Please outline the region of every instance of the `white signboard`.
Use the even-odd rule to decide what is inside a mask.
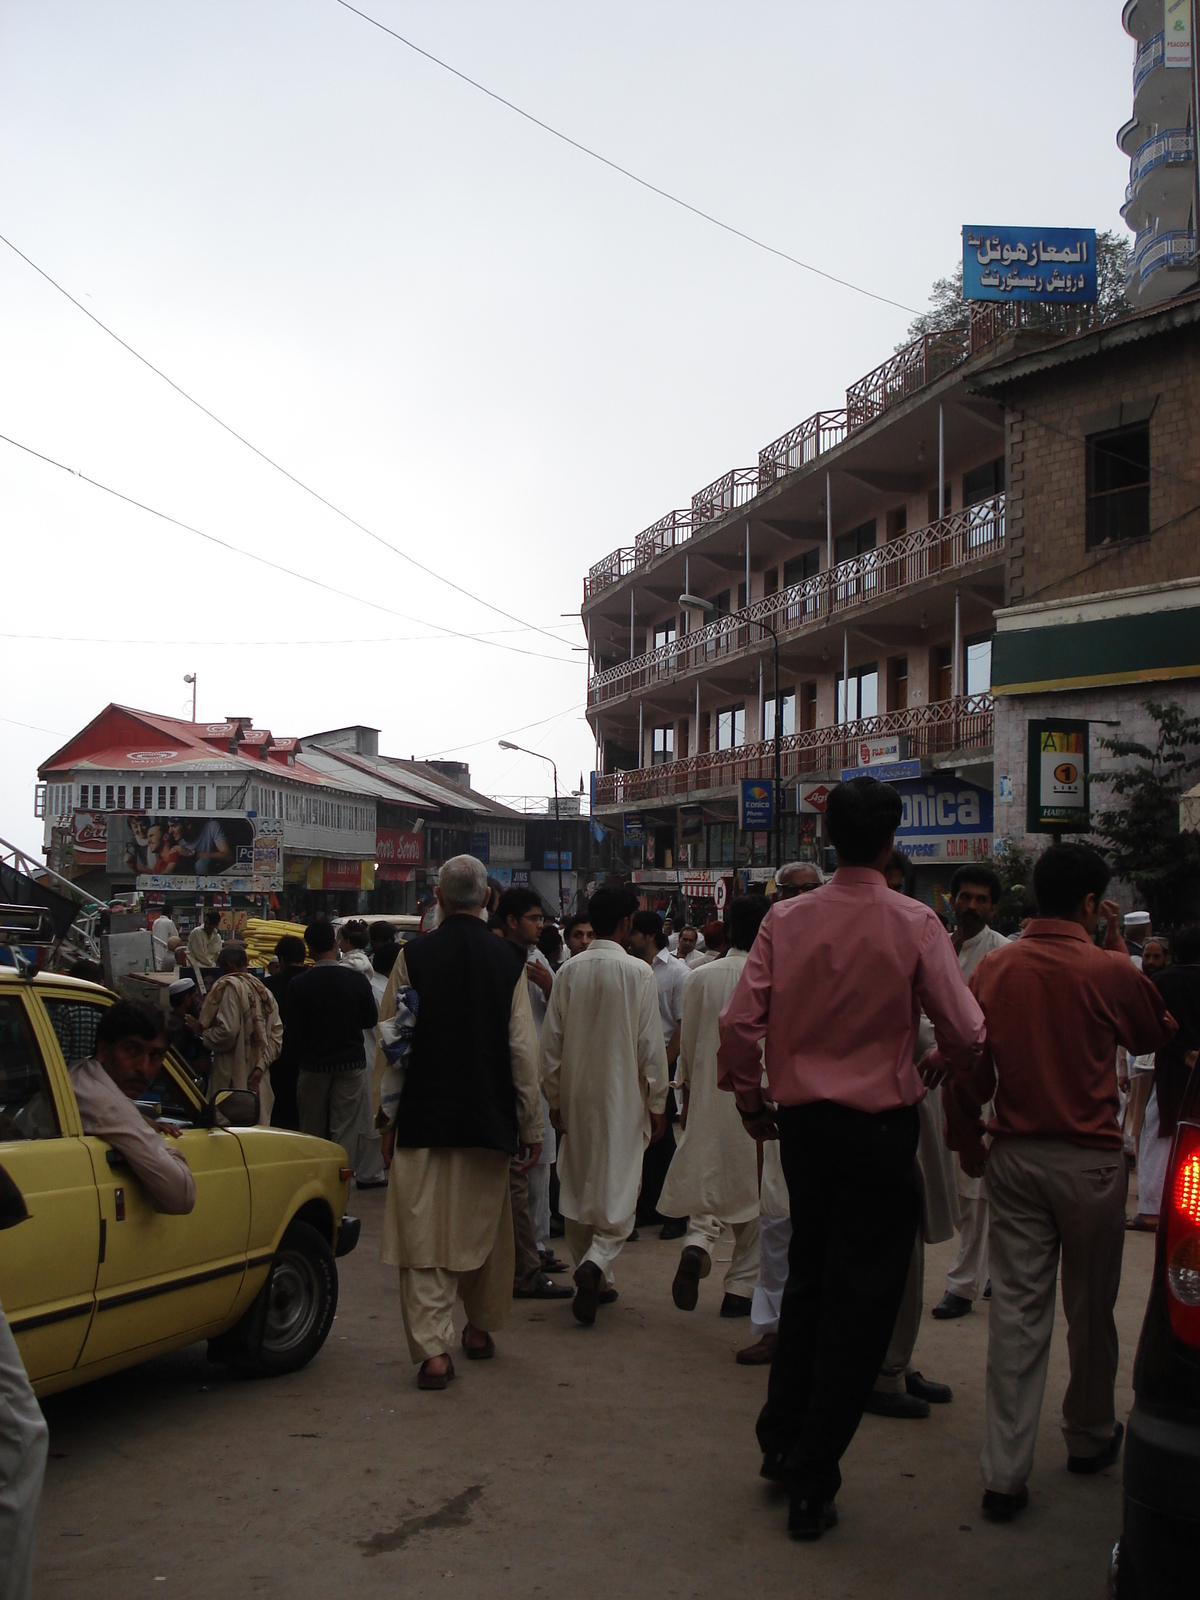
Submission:
[[[864,739],[857,742],[857,766],[864,768],[900,761],[900,737],[895,735],[871,739]]]
[[[1057,751],[1041,751],[1041,801],[1043,808],[1058,807],[1084,812],[1087,808],[1086,783],[1080,758],[1074,754],[1067,754]]]

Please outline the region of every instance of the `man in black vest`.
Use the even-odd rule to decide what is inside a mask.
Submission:
[[[412,1359],[420,1364],[418,1388],[443,1390],[454,1376],[452,1312],[456,1296],[461,1297],[469,1318],[461,1340],[468,1360],[490,1359],[496,1350],[490,1332],[506,1325],[511,1313],[514,1261],[509,1162],[518,1155],[527,1169],[537,1161],[544,1135],[538,1080],[538,1047],[522,965],[484,921],[488,892],[485,868],[472,856],[458,856],[443,864],[438,878],[439,928],[405,946],[397,968],[397,1015],[402,1005],[414,1019],[407,1051],[384,1070],[380,1098],[386,1115],[395,1106],[383,1135],[384,1158],[392,1156],[382,1249],[382,1260],[399,1268],[401,1310]]]

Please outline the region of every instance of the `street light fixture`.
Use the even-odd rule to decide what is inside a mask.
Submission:
[[[771,625],[756,618],[749,618],[749,622],[772,636],[773,646],[774,694],[773,781],[773,814],[775,826],[775,864],[777,873],[782,866],[782,809],[781,744],[783,733],[783,712],[780,691],[779,658],[779,643],[777,633]],[[679,595],[680,608],[700,611],[704,614],[711,614],[716,608],[712,602],[687,593]]]
[[[557,768],[553,759],[541,753],[520,746],[502,738],[498,743],[501,749],[527,754],[550,764],[553,770],[556,860],[558,883],[558,915],[562,916],[564,907],[563,898],[562,859]]]
[[[193,673],[184,675],[183,681],[192,686],[192,696],[193,700],[192,711],[192,722],[196,723],[196,700],[197,674]]]

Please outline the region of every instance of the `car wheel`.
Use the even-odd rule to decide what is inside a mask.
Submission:
[[[250,1376],[279,1376],[305,1367],[323,1346],[332,1325],[338,1302],[338,1277],[334,1256],[326,1240],[309,1224],[296,1220],[287,1228],[276,1254],[268,1281],[245,1316],[233,1330],[210,1344],[209,1355]]]

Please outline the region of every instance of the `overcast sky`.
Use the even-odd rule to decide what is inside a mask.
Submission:
[[[548,768],[495,747],[503,734],[553,755],[567,790],[593,765],[577,619],[586,567],[816,409],[841,405],[845,385],[887,357],[910,315],[835,286],[716,230],[577,153],[328,0],[218,3],[5,0],[0,9],[0,231],[144,355],[241,433],[380,536],[551,639],[443,587],[315,503],[183,401],[0,244],[0,432],[202,531],[358,598],[343,598],[214,546],[0,443],[5,598],[0,629],[0,834],[30,848],[41,843],[32,812],[36,764],[112,700],[169,714],[191,714],[183,673],[198,671],[201,718],[244,713],[283,736],[361,720],[391,754],[461,754],[486,792],[546,793]],[[961,223],[1117,227],[1127,172],[1113,135],[1130,113],[1133,42],[1120,30],[1120,4],[969,3],[485,4],[361,0],[361,8],[579,141],[781,249],[914,309],[959,257]],[[490,643],[433,637],[432,621]]]

